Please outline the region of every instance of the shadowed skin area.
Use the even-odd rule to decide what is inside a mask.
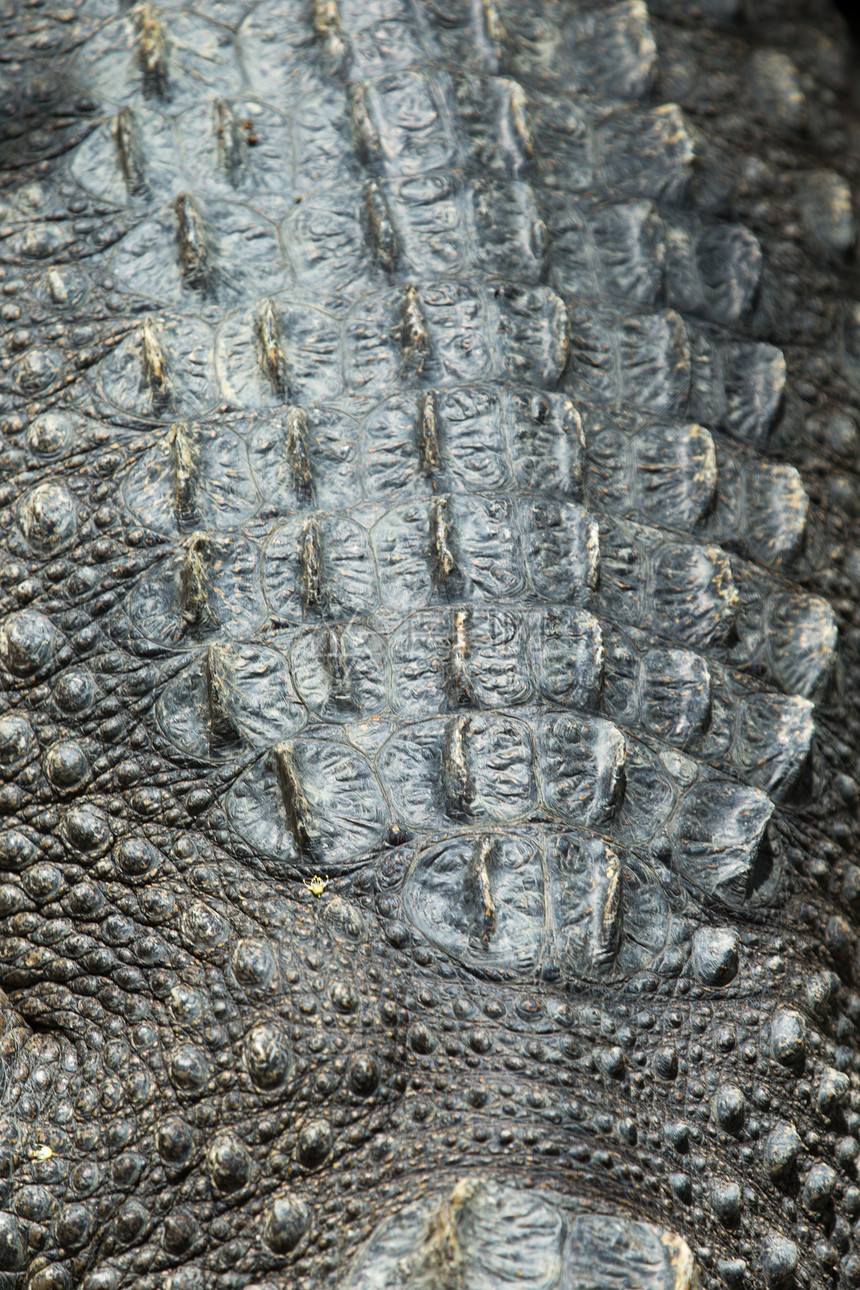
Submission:
[[[856,63],[839,17],[825,2],[581,0],[211,0],[210,4],[48,0],[0,16],[0,1290],[664,1290],[860,1285],[858,868],[860,331],[854,208],[860,162]]]

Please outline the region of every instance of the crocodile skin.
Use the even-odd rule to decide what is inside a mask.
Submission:
[[[0,130],[0,539],[0,1287],[12,1290],[598,1290],[860,1286],[860,992],[858,817],[860,295],[853,261],[860,140],[855,68],[839,20],[823,0],[619,0],[211,0],[209,5],[47,1],[4,9]]]

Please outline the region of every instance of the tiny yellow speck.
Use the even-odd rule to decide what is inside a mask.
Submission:
[[[320,897],[324,892],[329,882],[329,878],[324,878],[319,875],[313,875],[310,880],[304,878],[303,882],[306,888],[316,897]]]

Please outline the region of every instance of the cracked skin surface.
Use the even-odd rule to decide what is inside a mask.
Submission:
[[[0,598],[0,1285],[11,1290],[228,1290],[298,1288],[852,1287],[860,1283],[857,866],[860,308],[853,257],[859,155],[853,55],[826,3],[581,4],[397,0],[126,5],[11,4],[0,17],[0,318]]]

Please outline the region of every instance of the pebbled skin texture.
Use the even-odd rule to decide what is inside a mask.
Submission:
[[[858,807],[860,299],[853,257],[860,140],[851,51],[827,3],[372,0],[60,5],[59,1],[4,9],[0,132],[0,426],[0,672],[0,1286],[13,1290],[187,1290],[650,1286],[851,1287],[859,1284]]]

